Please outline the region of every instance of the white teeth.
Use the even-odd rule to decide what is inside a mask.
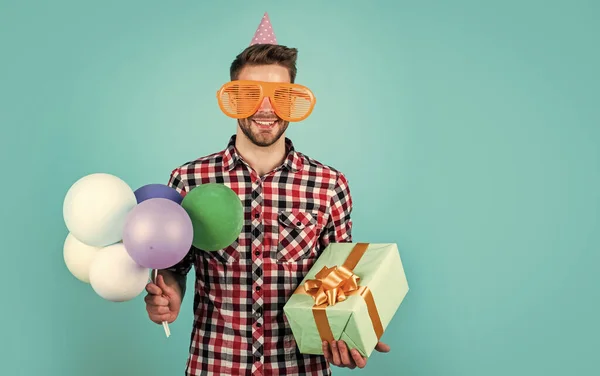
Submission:
[[[264,126],[269,126],[274,124],[276,122],[274,121],[269,122],[261,121],[253,120],[256,122],[256,123]]]

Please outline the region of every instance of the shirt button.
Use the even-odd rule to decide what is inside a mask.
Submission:
[[[260,328],[262,326],[261,323],[257,323],[256,326]]]
[[[256,256],[259,256],[260,254],[260,252],[258,251],[256,251],[254,252]]]
[[[256,212],[254,216],[257,220],[260,216],[260,213],[257,212],[257,214]]]
[[[255,290],[256,288],[256,291],[260,291],[261,287],[260,289],[260,286],[256,286]]]

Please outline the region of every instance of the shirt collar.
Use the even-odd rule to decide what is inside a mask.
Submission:
[[[296,151],[292,141],[288,138],[285,138],[285,142],[287,155],[281,166],[275,169],[285,168],[292,172],[297,172],[301,170],[304,164],[302,156]],[[230,171],[240,163],[243,163],[243,159],[239,154],[235,146],[236,135],[232,135],[223,154],[223,167],[225,171]]]

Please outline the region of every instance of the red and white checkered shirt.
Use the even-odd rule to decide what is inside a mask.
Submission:
[[[206,252],[193,248],[183,261],[169,269],[184,277],[194,265],[196,276],[194,303],[194,325],[186,371],[186,375],[330,375],[329,365],[323,356],[300,354],[283,311],[284,305],[326,246],[333,242],[351,242],[351,218],[352,202],[347,180],[342,173],[296,151],[291,141],[286,138],[287,156],[283,164],[261,178],[236,151],[234,135],[225,150],[187,163],[172,172],[169,184],[183,196],[196,186],[207,183],[222,183],[237,193],[243,203],[245,214],[244,226],[239,237],[230,247],[214,252]]]

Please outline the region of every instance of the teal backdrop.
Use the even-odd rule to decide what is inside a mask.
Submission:
[[[147,183],[166,183],[172,169],[187,161],[223,148],[236,126],[220,112],[215,99],[216,89],[227,80],[230,61],[248,44],[264,12],[269,12],[279,43],[299,47],[299,81],[313,89],[319,99],[313,115],[287,133],[301,151],[347,173],[354,199],[355,240],[374,242],[396,242],[399,246],[411,289],[384,336],[393,352],[374,355],[360,374],[428,376],[599,375],[600,222],[599,3],[592,1],[261,1],[54,1],[0,1],[0,109],[2,181],[0,218],[2,269],[0,374],[5,375],[183,375],[192,317],[190,298],[167,340],[161,327],[148,321],[142,296],[121,304],[104,301],[66,270],[61,248],[67,232],[62,217],[62,201],[69,187],[82,176],[104,171],[121,177],[134,189]],[[351,375],[357,371],[334,369],[335,375]]]

